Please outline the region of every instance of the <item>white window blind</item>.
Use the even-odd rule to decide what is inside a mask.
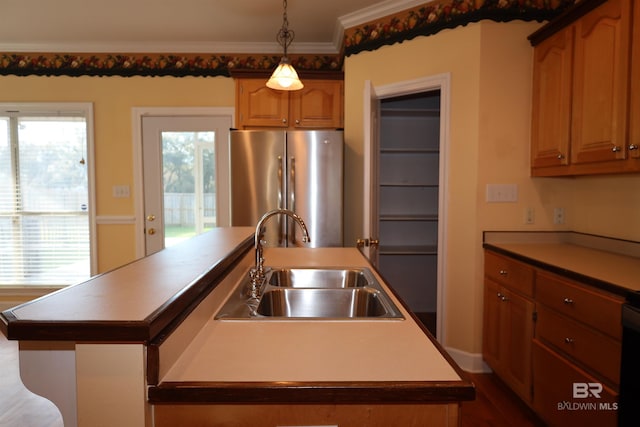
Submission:
[[[87,168],[87,126],[85,117],[72,114],[49,114],[27,115],[0,112],[0,285],[68,285],[90,278],[89,190]]]

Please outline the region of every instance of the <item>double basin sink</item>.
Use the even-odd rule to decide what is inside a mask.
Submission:
[[[277,319],[404,319],[404,317],[368,268],[278,268],[269,270],[266,275],[264,284],[257,298],[251,297],[249,273],[238,284],[220,311],[216,314],[216,319],[258,319],[262,320]]]

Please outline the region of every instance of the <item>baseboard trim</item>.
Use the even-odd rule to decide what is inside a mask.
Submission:
[[[474,373],[488,373],[492,372],[491,368],[485,363],[480,353],[471,353],[449,347],[445,347],[445,349],[463,371]]]

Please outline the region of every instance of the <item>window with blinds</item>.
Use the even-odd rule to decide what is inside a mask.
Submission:
[[[58,111],[51,113],[32,113],[20,111],[0,111],[0,285],[68,285],[88,279],[91,273],[91,257],[89,205],[89,182],[87,170],[87,120],[83,112],[67,113]]]

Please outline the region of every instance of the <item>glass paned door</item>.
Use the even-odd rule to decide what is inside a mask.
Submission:
[[[162,116],[148,117],[142,117],[145,215],[145,236],[146,254],[148,255],[207,231],[214,227],[228,225],[228,133],[231,123],[231,117],[223,116]]]
[[[180,132],[169,131],[161,133],[162,144],[164,200],[164,246],[168,247],[208,230],[216,226],[216,209],[215,198],[216,194],[215,165],[215,132],[211,131],[201,132],[192,132],[188,131]]]

